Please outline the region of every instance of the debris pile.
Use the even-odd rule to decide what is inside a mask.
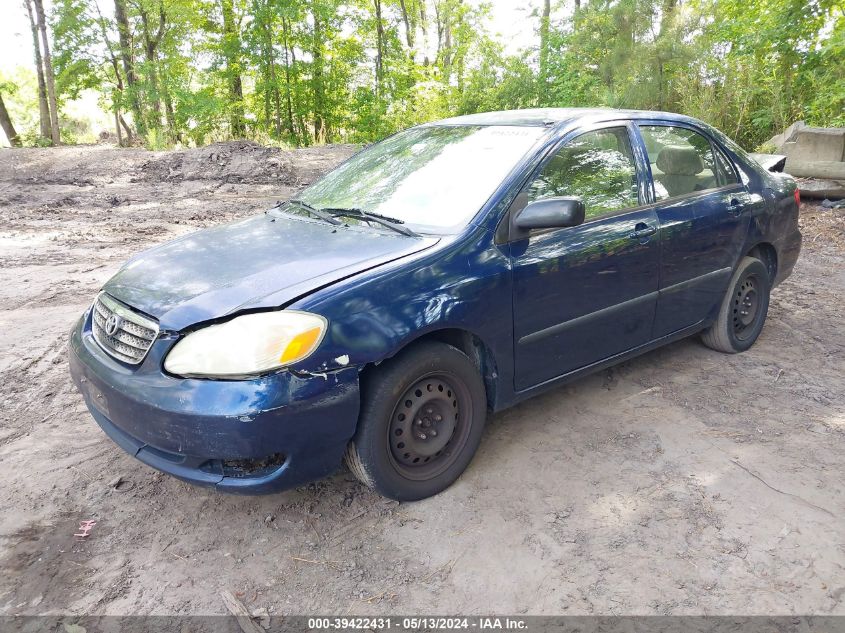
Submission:
[[[290,184],[295,177],[293,164],[286,152],[278,148],[266,147],[251,141],[231,141],[215,143],[205,147],[162,153],[141,165],[141,173],[136,179],[142,181],[157,181],[176,182],[196,180],[210,180],[225,183],[264,184]]]

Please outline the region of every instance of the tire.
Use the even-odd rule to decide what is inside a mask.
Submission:
[[[376,367],[363,379],[361,412],[357,431],[347,449],[345,460],[352,473],[363,483],[386,497],[401,501],[412,501],[432,496],[448,488],[468,466],[479,445],[485,422],[487,405],[484,383],[472,361],[458,349],[441,342],[424,342],[411,347]]]
[[[738,353],[749,349],[757,339],[763,328],[769,304],[771,280],[765,264],[756,258],[746,256],[742,258],[730,281],[729,288],[720,308],[716,322],[708,329],[703,332],[701,337],[704,344],[713,349],[725,353]]]

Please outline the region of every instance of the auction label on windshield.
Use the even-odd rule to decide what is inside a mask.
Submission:
[[[464,616],[406,616],[394,617],[320,617],[308,618],[307,631],[351,631],[355,630],[374,631],[396,631],[400,632],[460,630],[502,630],[523,631],[528,629],[525,619],[511,617],[481,616],[468,617]]]

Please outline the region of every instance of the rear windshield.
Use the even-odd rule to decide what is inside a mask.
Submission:
[[[398,219],[422,231],[444,232],[467,224],[480,209],[515,165],[547,130],[539,127],[493,126],[428,126],[407,130],[365,149],[305,190],[298,198],[317,208],[356,208]]]

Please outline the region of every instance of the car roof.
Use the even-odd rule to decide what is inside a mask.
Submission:
[[[700,124],[696,119],[675,113],[637,110],[627,110],[607,108],[533,108],[525,109],[488,112],[460,116],[439,120],[430,125],[469,125],[490,126],[495,125],[518,126],[535,126],[550,127],[576,120],[617,118],[628,119],[659,119]]]

